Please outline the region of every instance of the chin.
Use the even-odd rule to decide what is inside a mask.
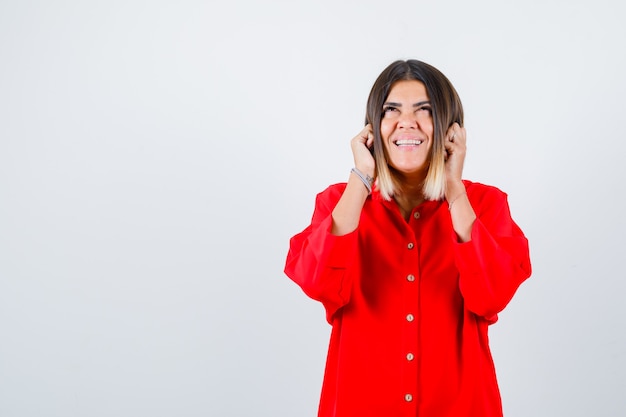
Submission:
[[[396,164],[389,164],[392,169],[401,173],[409,174],[423,172],[428,168],[428,164],[424,161],[420,163],[416,162],[408,162]]]

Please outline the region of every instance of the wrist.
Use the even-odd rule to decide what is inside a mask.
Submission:
[[[464,189],[463,191],[450,199],[446,200],[448,201],[448,210],[451,211],[454,203],[464,197],[466,197],[466,192]]]
[[[358,177],[368,191],[368,194],[371,194],[374,181],[373,177],[370,175],[361,171],[361,170],[355,167],[353,168],[352,168],[350,172],[357,177]]]
[[[446,184],[445,193],[445,198],[448,202],[452,199],[465,192],[466,190],[464,183],[460,180],[453,180],[455,181],[450,181]]]
[[[373,178],[375,173],[375,169],[373,166],[369,166],[362,164],[355,164],[354,167],[356,170],[370,178]]]

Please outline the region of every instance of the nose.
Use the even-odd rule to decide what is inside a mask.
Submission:
[[[403,112],[400,116],[398,120],[398,126],[402,128],[417,128],[418,122],[416,115],[414,112]]]

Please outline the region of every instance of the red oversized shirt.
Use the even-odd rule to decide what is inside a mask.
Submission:
[[[285,272],[308,296],[323,303],[332,330],[319,408],[319,417],[475,417],[502,417],[501,401],[488,341],[488,325],[497,321],[497,315],[508,303],[518,287],[531,273],[527,238],[511,218],[505,194],[494,187],[465,181],[468,197],[477,216],[469,242],[458,243],[446,202],[426,201],[412,211],[408,223],[402,216],[395,201],[384,201],[376,191],[365,201],[358,229],[342,237],[331,235],[331,213],[347,184],[334,184],[318,195],[311,225],[291,239]]]

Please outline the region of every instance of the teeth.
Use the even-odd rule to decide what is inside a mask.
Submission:
[[[419,145],[424,142],[421,140],[398,140],[397,142],[396,140],[396,145],[400,146],[407,145],[411,145],[416,146],[414,145]]]

